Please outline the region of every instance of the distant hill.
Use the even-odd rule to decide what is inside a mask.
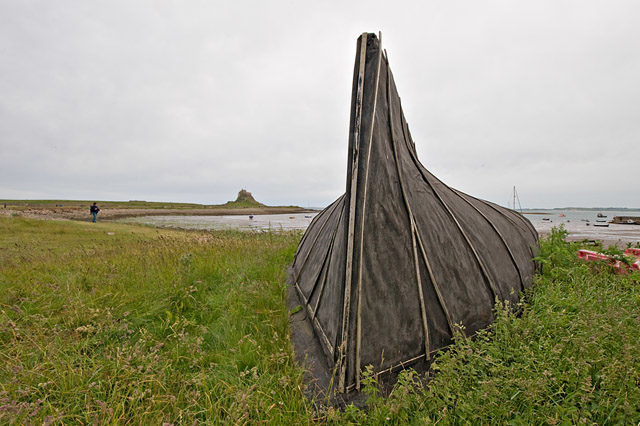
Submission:
[[[116,201],[111,201],[95,199],[91,200],[62,200],[58,199],[32,200],[25,199],[19,200],[0,199],[0,210],[11,209],[18,211],[33,209],[54,209],[62,211],[77,210],[86,210],[95,201],[102,210],[103,215],[107,209],[156,210],[160,215],[161,211],[174,210],[180,210],[185,214],[210,214],[206,211],[220,209],[226,210],[239,209],[255,209],[254,214],[266,214],[274,209],[287,209],[282,213],[288,213],[295,209],[310,211],[294,205],[282,206],[268,206],[255,200],[252,193],[242,188],[234,201],[229,201],[223,204],[206,204],[179,202],[146,201],[142,200]],[[195,212],[200,209],[199,213]]]
[[[260,207],[264,207],[265,205],[255,200],[251,193],[245,189],[241,189],[238,193],[237,197],[235,201],[229,201],[223,205],[226,207],[241,208]]]

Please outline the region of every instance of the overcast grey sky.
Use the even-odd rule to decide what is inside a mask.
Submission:
[[[585,206],[640,206],[640,1],[418,1],[414,2],[192,1],[52,1],[0,0],[0,198],[134,199],[218,203],[233,199],[240,188],[250,189],[258,200],[270,204],[326,205],[344,192],[350,95],[356,40],[360,33],[381,31],[409,125],[423,165],[446,183],[467,193],[505,205],[515,184],[524,207]]]

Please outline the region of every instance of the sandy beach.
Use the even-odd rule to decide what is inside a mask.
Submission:
[[[640,244],[640,226],[636,225],[617,225],[611,224],[609,228],[600,229],[594,228],[588,231],[577,232],[569,230],[569,234],[566,241],[582,241],[586,240],[591,242],[598,241],[602,242],[604,247],[613,246],[617,246],[622,249],[627,247],[629,243],[632,245]],[[551,234],[551,228],[546,228],[540,229],[536,228],[541,237]]]

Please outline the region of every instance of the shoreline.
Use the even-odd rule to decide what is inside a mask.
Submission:
[[[273,207],[259,206],[261,207],[241,208],[131,208],[103,208],[98,215],[98,221],[109,221],[133,217],[150,216],[232,216],[282,214],[305,213],[312,213],[318,211],[299,207]],[[20,216],[48,220],[62,220],[91,221],[91,216],[87,208],[67,207],[26,207],[18,209],[14,208],[0,209],[0,216]]]
[[[566,238],[566,242],[587,242],[591,244],[598,242],[600,242],[603,247],[615,246],[621,249],[626,249],[629,245],[633,246],[640,241],[640,229],[638,229],[638,237],[636,241],[627,237],[621,236],[617,238],[613,235],[607,235],[605,236],[601,235],[597,238],[586,237],[583,235],[577,235],[569,233]],[[546,237],[551,234],[550,230],[540,230],[536,229],[540,238]]]
[[[102,208],[98,216],[98,222],[112,222],[123,219],[148,216],[247,216],[251,214],[256,216],[286,214],[318,213],[318,210],[299,207],[271,207],[263,206],[234,208],[218,206],[195,208],[184,207],[172,208],[143,208],[118,206]],[[623,249],[630,245],[634,246],[640,243],[640,226],[629,226],[613,225],[609,228],[594,233],[595,229],[588,228],[582,229],[573,229],[577,222],[566,223],[569,233],[566,241],[579,242],[586,241],[590,242],[597,241],[601,242],[603,246],[616,246]],[[87,222],[91,222],[91,217],[87,208],[78,206],[58,207],[50,206],[11,206],[4,210],[0,207],[0,217],[20,216],[30,218],[45,220],[69,220]],[[551,233],[549,225],[555,225],[531,220],[541,238]],[[170,228],[187,230],[188,226],[170,227]],[[615,229],[619,226],[624,229]],[[564,224],[560,221],[557,225]]]

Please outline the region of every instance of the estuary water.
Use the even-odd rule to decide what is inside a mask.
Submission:
[[[534,215],[532,211],[524,211],[523,215],[529,219],[539,233],[543,235],[550,233],[552,228],[563,225],[569,233],[569,240],[600,240],[606,245],[617,244],[623,248],[628,243],[640,243],[640,225],[623,225],[611,224],[607,227],[600,227],[595,225],[605,224],[615,216],[640,216],[640,210],[634,211],[601,211],[608,217],[602,218],[597,217],[598,211],[584,210],[536,210]],[[252,218],[246,215],[234,216],[147,216],[123,219],[126,223],[137,223],[159,227],[198,230],[217,230],[232,229],[248,231],[271,231],[304,230],[308,227],[312,220],[319,212],[312,213],[256,215]]]
[[[251,218],[247,215],[219,216],[182,216],[178,215],[170,216],[146,216],[123,219],[122,222],[144,224],[158,227],[169,228],[197,230],[219,230],[232,229],[248,231],[275,231],[298,230],[305,230],[309,225],[318,212],[311,213],[260,215],[256,215]]]
[[[600,240],[606,245],[618,245],[623,248],[628,243],[634,244],[640,242],[640,225],[631,225],[609,224],[614,216],[640,216],[640,210],[634,210],[616,211],[604,210],[600,212],[591,210],[571,210],[535,210],[535,215],[533,211],[524,211],[523,216],[529,219],[538,232],[543,235],[550,233],[552,228],[562,225],[569,233],[568,239],[573,241],[592,240]],[[607,217],[598,217],[598,212]],[[608,225],[607,227],[599,225]]]

